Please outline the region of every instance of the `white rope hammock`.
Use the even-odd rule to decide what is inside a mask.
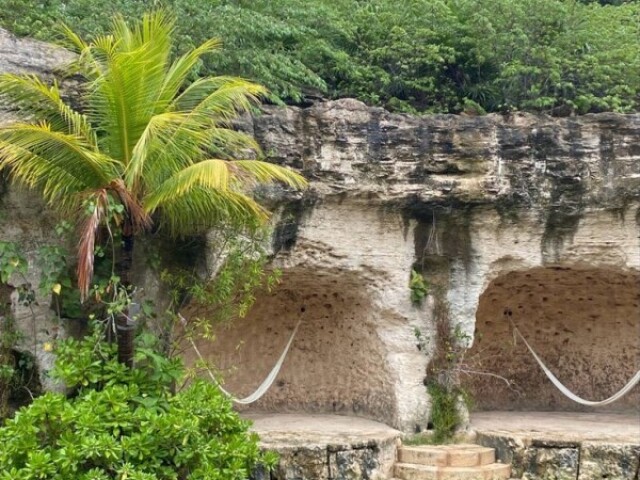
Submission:
[[[224,389],[213,373],[209,368],[193,339],[189,338],[189,341],[199,359],[200,359],[205,367],[212,382],[216,384],[221,391],[235,403],[245,405],[251,404],[258,400],[269,390],[279,373],[292,344],[303,318],[300,318],[295,327],[281,355],[276,363],[265,379],[253,393],[246,397],[242,398],[237,398],[231,393]],[[181,322],[186,326],[186,319],[180,315]]]
[[[528,349],[542,369],[548,378],[560,392],[570,399],[577,403],[588,406],[594,406],[594,407],[607,405],[613,403],[621,398],[636,386],[640,381],[640,370],[636,373],[626,385],[619,391],[607,399],[600,401],[592,401],[586,400],[578,396],[573,393],[559,381],[557,377],[553,374],[536,353],[513,323],[511,322],[515,332],[522,340]]]

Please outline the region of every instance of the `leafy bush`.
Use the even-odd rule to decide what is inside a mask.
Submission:
[[[181,378],[182,370],[178,360],[170,360],[155,353],[152,342],[143,336],[137,347],[137,369],[129,369],[116,361],[114,347],[101,341],[101,333],[97,332],[81,341],[69,340],[62,342],[57,349],[58,359],[54,374],[73,390],[71,397],[56,393],[47,393],[19,412],[0,429],[0,479],[43,480],[73,479],[84,480],[179,480],[183,479],[232,480],[246,479],[256,462],[264,460],[258,449],[256,436],[248,433],[248,423],[242,420],[232,411],[230,403],[213,384],[197,381],[179,393],[172,393],[173,384]]]
[[[640,2],[616,0],[530,0],[407,0],[400,9],[394,0],[316,0],[157,0],[155,4],[170,7],[178,20],[178,50],[184,51],[215,35],[224,40],[225,53],[205,59],[200,72],[240,75],[257,80],[271,89],[273,101],[299,102],[308,94],[322,93],[331,97],[351,96],[396,110],[415,112],[458,112],[477,104],[473,110],[500,111],[516,109],[558,114],[637,110],[640,102],[640,56],[638,50]],[[56,36],[55,23],[62,20],[84,35],[106,31],[111,13],[120,12],[127,18],[137,18],[150,6],[147,0],[114,0],[107,5],[96,0],[49,0],[45,1],[3,0],[0,24],[19,34],[50,40]]]
[[[448,443],[453,439],[457,428],[461,425],[462,421],[458,405],[461,391],[455,389],[449,390],[434,381],[428,385],[428,392],[431,398],[431,422],[433,426],[433,434],[431,438],[434,444]]]
[[[409,286],[410,290],[410,296],[411,300],[414,305],[420,305],[429,292],[429,286],[426,280],[422,274],[412,269],[410,276]]]

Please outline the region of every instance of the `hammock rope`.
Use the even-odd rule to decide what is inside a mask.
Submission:
[[[212,382],[228,397],[235,403],[243,405],[248,405],[257,401],[269,390],[277,377],[285,360],[296,335],[299,327],[302,321],[301,317],[297,323],[283,351],[275,365],[264,380],[253,393],[246,397],[242,398],[237,398],[231,393],[224,389],[208,366],[205,360],[193,339],[189,338],[189,341],[196,354],[203,364]],[[186,326],[186,319],[180,315],[181,322]]]
[[[600,401],[592,401],[584,399],[576,395],[565,386],[558,379],[544,363],[517,328],[513,322],[511,322],[515,332],[522,340],[547,377],[560,392],[573,401],[582,405],[595,407],[607,405],[613,403],[621,398],[634,388],[640,381],[640,370],[636,373],[626,385],[619,391],[607,399]]]

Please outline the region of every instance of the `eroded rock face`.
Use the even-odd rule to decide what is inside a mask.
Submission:
[[[601,114],[559,119],[527,114],[473,117],[444,115],[418,117],[394,114],[347,99],[301,108],[264,107],[262,115],[239,122],[239,126],[254,135],[272,160],[299,169],[311,180],[311,187],[302,199],[273,188],[266,192],[280,214],[274,243],[275,265],[284,270],[283,282],[272,298],[261,298],[247,318],[222,334],[206,353],[217,360],[232,359],[235,369],[228,374],[228,386],[242,394],[258,384],[282,348],[303,307],[307,307],[305,323],[275,386],[253,409],[269,411],[303,411],[353,414],[381,420],[405,431],[421,430],[427,426],[430,403],[424,387],[426,366],[435,351],[434,318],[444,304],[449,321],[471,342],[476,331],[480,297],[491,298],[492,283],[517,271],[520,276],[539,268],[612,271],[616,275],[635,277],[640,267],[640,202],[640,115]],[[15,39],[0,31],[0,71],[22,70],[48,74],[68,56],[41,43]],[[412,267],[422,272],[433,287],[421,307],[412,306],[408,283]],[[591,364],[588,344],[570,351],[576,364]],[[623,355],[627,363],[640,362],[640,346],[630,340]],[[547,351],[550,364],[563,363],[561,344]],[[545,319],[547,327],[556,332],[566,319],[554,314]],[[640,319],[628,318],[624,336],[640,329]],[[624,311],[636,311],[631,293],[622,299]],[[38,211],[28,219],[34,229],[44,221]],[[622,362],[621,352],[611,351],[611,365]],[[17,214],[16,205],[6,203],[7,218]],[[612,384],[589,392],[599,396]],[[586,342],[584,334],[568,341]],[[520,408],[513,401],[500,408]],[[556,287],[548,295],[560,295]]]
[[[468,354],[473,360],[475,369],[501,376],[510,381],[511,386],[502,381],[487,382],[480,376],[466,376],[465,382],[476,400],[475,408],[485,410],[501,410],[517,408],[533,411],[554,411],[579,408],[551,384],[519,338],[514,339],[513,328],[514,324],[568,389],[588,400],[603,400],[622,388],[638,370],[638,320],[640,316],[640,274],[605,268],[538,267],[522,271],[512,271],[493,280],[481,297],[477,315],[475,344]],[[636,389],[611,406],[616,409],[632,409],[640,403],[640,389]],[[612,362],[612,352],[617,360]]]
[[[525,114],[478,117],[443,116],[415,117],[393,114],[350,100],[340,100],[302,109],[269,109],[246,125],[275,160],[303,170],[311,181],[316,203],[297,223],[296,238],[279,258],[286,263],[295,258],[296,270],[321,261],[341,263],[340,272],[358,267],[360,244],[372,245],[379,257],[406,244],[405,238],[393,244],[382,241],[378,230],[384,224],[389,232],[389,216],[397,212],[397,229],[402,229],[414,247],[412,259],[386,265],[373,282],[382,284],[391,273],[395,287],[383,298],[390,305],[384,318],[400,317],[399,330],[417,329],[426,336],[427,361],[434,349],[433,326],[438,294],[445,297],[450,324],[458,325],[464,341],[472,342],[478,330],[484,337],[475,347],[481,351],[487,342],[500,343],[493,331],[483,331],[476,319],[504,322],[504,345],[512,333],[502,310],[522,304],[506,289],[500,306],[500,319],[489,318],[478,310],[480,297],[491,289],[491,282],[513,273],[525,277],[542,267],[576,273],[560,286],[545,278],[519,289],[528,298],[544,290],[550,304],[563,304],[566,309],[539,310],[531,300],[525,306],[535,315],[544,315],[544,322],[529,315],[519,319],[525,334],[530,333],[540,352],[570,386],[589,399],[602,400],[621,388],[640,366],[640,322],[637,277],[640,266],[639,228],[638,224],[640,184],[640,115],[594,115],[561,119]],[[472,377],[472,390],[479,393],[478,405],[488,408],[582,409],[559,394],[542,374],[527,375],[537,368],[522,344],[509,350],[508,356],[497,357],[488,372],[512,380],[514,368],[526,378],[519,395],[506,395],[500,378],[483,375]],[[419,268],[433,285],[430,298],[414,320],[402,279],[407,285],[410,268]],[[589,315],[597,315],[579,290],[591,290],[588,271],[603,283],[602,296],[612,285],[609,278],[628,278],[615,294],[600,298],[598,308],[608,312],[598,323]],[[401,377],[419,364],[417,352],[412,351],[416,359],[388,372]],[[462,366],[468,371],[481,369],[472,350]],[[637,408],[637,391],[613,408]],[[406,336],[402,348],[396,342],[391,348],[409,353],[415,340]],[[395,423],[402,428],[424,425],[414,409],[413,422]],[[621,336],[625,347],[610,353],[614,336]],[[323,238],[315,258],[310,260],[307,249]],[[399,399],[414,395],[423,387],[414,381],[410,395],[397,393]],[[575,309],[566,301],[567,291],[575,293]],[[333,250],[344,252],[338,260],[330,257]]]
[[[315,104],[309,108],[265,108],[264,113],[245,125],[260,141],[273,160],[303,170],[311,180],[320,197],[339,195],[362,199],[368,203],[437,204],[448,206],[464,204],[494,204],[507,210],[510,206],[526,207],[564,208],[563,213],[577,213],[596,206],[610,208],[624,206],[624,199],[638,198],[639,157],[640,115],[599,114],[559,119],[541,115],[518,113],[507,116],[495,114],[479,117],[448,115],[414,116],[393,114],[351,99]]]
[[[16,348],[20,351],[30,353],[37,361],[37,371],[40,377],[40,382],[47,390],[58,390],[63,387],[56,383],[48,374],[53,365],[55,358],[49,345],[57,339],[65,337],[65,325],[57,319],[54,311],[50,308],[51,294],[41,290],[39,286],[43,264],[38,250],[45,245],[61,245],[60,240],[53,234],[56,221],[55,217],[45,209],[43,203],[35,196],[21,189],[13,188],[0,194],[0,241],[15,243],[28,263],[27,275],[13,274],[7,283],[12,290],[11,299],[11,309],[18,329],[23,334]],[[35,295],[35,302],[26,305],[19,297],[17,288],[25,284],[30,285]]]
[[[54,356],[47,344],[65,335],[65,327],[57,320],[53,311],[49,307],[51,295],[38,289],[41,271],[41,264],[38,260],[38,249],[44,245],[61,244],[53,232],[57,220],[36,196],[24,190],[17,188],[8,189],[5,176],[0,179],[0,241],[15,242],[21,249],[29,264],[27,276],[13,275],[8,282],[11,287],[16,287],[24,283],[30,284],[36,294],[36,303],[26,306],[18,300],[17,291],[12,295],[13,303],[13,312],[20,330],[24,333],[23,338],[17,348],[28,352],[37,359],[41,383],[49,390],[62,388],[48,376],[48,370],[53,366]],[[73,54],[65,50],[45,43],[27,39],[19,39],[10,34],[6,30],[0,29],[0,73],[18,73],[35,74],[53,81],[57,68],[73,60]],[[15,120],[15,116],[0,105],[0,127]],[[75,92],[74,82],[67,82],[70,92]]]
[[[423,381],[428,356],[417,349],[416,328],[429,336],[430,328],[425,310],[411,305],[407,284],[413,260],[414,245],[410,236],[404,234],[402,216],[397,212],[384,213],[366,206],[323,204],[313,209],[303,221],[294,248],[279,253],[274,263],[283,270],[282,281],[272,296],[260,297],[248,316],[219,331],[215,343],[201,344],[200,349],[223,369],[229,390],[241,397],[254,391],[274,365],[298,320],[302,319],[299,332],[275,385],[252,409],[259,411],[351,414],[371,418],[410,431],[426,427],[428,404]]]
[[[581,445],[580,456],[580,466],[578,480],[593,480],[607,478],[637,478],[640,471],[640,445],[618,444],[606,444],[594,442],[585,442]]]
[[[0,28],[0,73],[23,74],[33,74],[51,81],[58,77],[60,68],[74,60],[74,55],[65,49],[46,43],[30,39],[17,38],[5,30]],[[14,116],[0,106],[0,126],[4,123],[14,120]],[[64,83],[65,88],[72,96],[77,94],[77,82],[67,79]]]
[[[17,38],[5,30],[0,28],[0,72],[5,73],[28,73],[52,79],[58,70],[60,66],[65,64],[73,60],[74,55],[66,50],[47,43],[25,38]]]

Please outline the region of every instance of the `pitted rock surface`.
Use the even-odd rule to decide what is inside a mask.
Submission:
[[[354,196],[368,203],[385,202],[442,204],[446,205],[491,203],[564,209],[575,212],[594,206],[610,207],[640,195],[640,165],[636,160],[640,154],[640,115],[601,114],[562,118],[520,113],[474,117],[455,115],[414,116],[390,113],[380,108],[372,108],[352,98],[317,104],[305,109],[265,107],[263,114],[242,125],[258,139],[273,160],[300,169],[309,177],[318,196]]]

